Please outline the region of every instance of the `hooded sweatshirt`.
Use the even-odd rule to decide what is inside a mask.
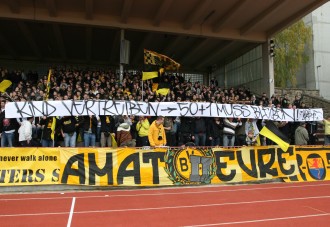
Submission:
[[[125,123],[122,123],[118,126],[117,131],[116,140],[119,147],[122,143],[133,140],[130,132],[130,126],[129,124],[124,122]]]

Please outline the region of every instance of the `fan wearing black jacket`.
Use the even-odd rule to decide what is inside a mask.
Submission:
[[[84,146],[87,147],[92,146],[90,147],[95,147],[96,141],[96,134],[97,126],[98,122],[96,117],[93,115],[89,116],[84,116],[82,122],[83,127],[84,131]]]
[[[111,139],[111,133],[114,137],[115,133],[115,119],[111,116],[100,115],[101,127],[101,134],[100,143],[101,147],[110,147],[112,146]]]
[[[40,121],[40,125],[44,128],[42,130],[41,143],[43,147],[54,147],[57,139],[57,133],[60,127],[59,120],[55,117],[42,117]]]
[[[208,129],[208,136],[209,144],[212,146],[220,146],[222,143],[223,125],[223,123],[219,117],[215,117],[209,122]]]
[[[75,117],[73,116],[65,116],[60,120],[61,132],[62,135],[64,139],[64,143],[65,147],[76,147],[76,127],[79,125]]]
[[[5,111],[2,111],[0,115],[0,133],[1,143],[1,147],[13,147],[14,143],[15,133],[15,131],[17,127],[17,123],[16,119],[5,118]]]

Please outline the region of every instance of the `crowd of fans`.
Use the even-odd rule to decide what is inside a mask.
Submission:
[[[179,146],[184,145],[207,146],[233,146],[256,145],[259,131],[266,122],[262,120],[248,119],[189,117],[162,117],[114,116],[88,116],[38,117],[23,119],[17,119],[5,118],[4,110],[6,102],[19,101],[66,100],[88,100],[92,99],[129,100],[152,102],[186,101],[193,102],[234,103],[241,103],[264,106],[274,106],[282,108],[307,108],[298,95],[294,100],[289,100],[287,96],[282,97],[275,95],[269,98],[264,92],[260,97],[256,97],[250,90],[243,87],[226,89],[219,87],[216,79],[211,79],[210,84],[206,85],[196,82],[192,82],[177,74],[166,74],[159,78],[158,83],[167,85],[170,89],[169,95],[162,95],[153,90],[153,80],[141,81],[141,73],[124,73],[121,83],[118,75],[112,71],[83,70],[65,69],[58,68],[54,70],[49,82],[46,74],[40,77],[35,73],[26,73],[19,71],[10,72],[2,68],[0,82],[5,79],[10,80],[12,84],[0,98],[1,103],[0,128],[2,147],[23,146],[41,146],[45,147],[56,146],[74,147],[79,146],[91,147],[122,146],[134,147],[149,146]],[[291,144],[301,145],[308,144],[315,145],[317,138],[317,122],[306,122],[302,124],[295,122],[275,122],[279,129],[289,137]],[[261,137],[261,145],[272,145],[273,143]],[[49,84],[50,89],[48,93],[47,89]]]

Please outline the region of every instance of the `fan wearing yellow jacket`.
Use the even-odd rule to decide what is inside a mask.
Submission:
[[[136,131],[138,132],[137,141],[137,145],[138,147],[149,146],[149,141],[148,136],[150,125],[149,120],[143,116],[139,116],[139,120],[137,124],[136,125]]]
[[[156,120],[152,123],[149,129],[148,137],[150,145],[151,146],[155,147],[156,146],[165,146],[167,142],[166,140],[166,136],[165,131],[163,126],[164,118],[165,117],[159,116],[158,116]]]

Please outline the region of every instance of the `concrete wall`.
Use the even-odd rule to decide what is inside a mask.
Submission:
[[[313,32],[312,49],[307,51],[310,57],[309,62],[303,66],[297,78],[298,83],[297,88],[316,89],[320,90],[320,96],[326,99],[330,100],[330,88],[329,90],[330,82],[330,41],[330,1],[308,15],[304,18],[304,22],[308,25],[312,27]]]
[[[294,101],[295,95],[299,95],[302,97],[302,101],[305,102],[307,107],[314,108],[322,108],[324,113],[324,117],[327,117],[330,113],[330,101],[321,97],[318,90],[306,89],[289,89],[275,88],[275,94],[277,94],[281,96],[283,96],[287,93],[290,102],[292,103]]]

